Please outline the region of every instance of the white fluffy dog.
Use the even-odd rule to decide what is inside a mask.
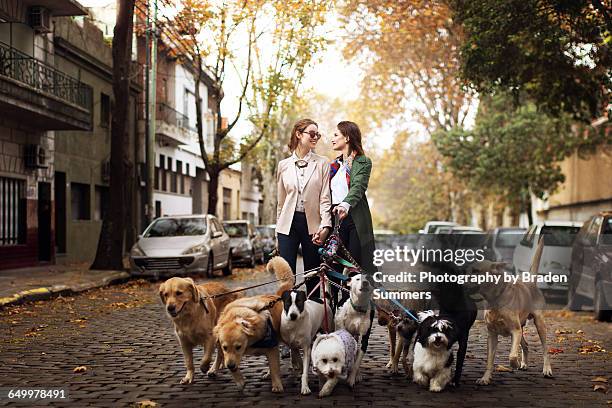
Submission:
[[[299,371],[301,368],[301,395],[307,395],[311,393],[308,383],[308,371],[310,363],[312,342],[319,329],[325,327],[324,321],[327,314],[327,326],[328,330],[333,330],[332,310],[328,304],[326,313],[322,301],[308,300],[305,292],[294,290],[283,292],[281,297],[283,302],[283,311],[281,315],[280,331],[282,340],[290,347],[292,363],[294,370]],[[300,349],[304,350],[302,360],[299,359],[300,353]]]
[[[358,352],[355,363],[348,377],[348,383],[352,388],[360,379],[359,370],[361,362],[367,350],[372,324],[374,318],[375,310],[372,304],[371,300],[374,288],[373,283],[369,280],[367,275],[361,274],[355,274],[349,279],[350,291],[350,298],[341,305],[336,314],[335,321],[335,325],[337,330],[345,329],[358,339]]]
[[[320,388],[319,397],[324,397],[330,395],[340,379],[345,380],[351,371],[355,362],[357,343],[351,334],[345,330],[339,330],[329,334],[322,334],[318,335],[312,347],[313,372],[319,376]]]

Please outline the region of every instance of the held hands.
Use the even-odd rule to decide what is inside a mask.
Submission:
[[[332,211],[333,213],[338,215],[339,221],[342,221],[348,214],[348,213],[344,207],[340,206],[336,206]]]
[[[317,232],[312,236],[312,241],[315,245],[322,246],[325,241],[326,240],[329,233],[329,228],[327,227],[323,227]]]

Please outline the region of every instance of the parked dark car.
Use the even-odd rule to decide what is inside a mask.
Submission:
[[[256,230],[249,220],[236,220],[234,221],[224,221],[223,226],[230,238],[230,246],[232,253],[232,258],[234,263],[244,264],[249,267],[253,267],[258,263],[264,263],[264,253],[262,243]]]
[[[264,261],[267,262],[271,257],[271,255],[275,249],[276,245],[276,235],[275,230],[276,226],[273,224],[268,225],[260,225],[255,227],[260,237],[264,253]]]
[[[570,270],[568,302],[568,307],[573,310],[579,310],[584,306],[592,306],[596,319],[603,321],[609,321],[612,316],[612,270],[612,211],[605,211],[591,217],[580,230],[574,242]]]
[[[508,272],[512,270],[513,256],[515,248],[521,240],[527,228],[511,227],[501,227],[493,229],[488,232],[487,239],[485,245],[485,258],[490,261],[506,263]]]

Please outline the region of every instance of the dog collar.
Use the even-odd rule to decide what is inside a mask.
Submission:
[[[351,306],[358,312],[364,314],[366,314],[368,309],[367,305],[365,308],[360,306],[355,305],[355,303],[351,300],[353,299],[349,299],[350,301]]]
[[[255,343],[250,346],[253,348],[270,348],[274,347],[278,345],[278,340],[270,319],[267,319],[266,330],[265,336],[259,340]]]

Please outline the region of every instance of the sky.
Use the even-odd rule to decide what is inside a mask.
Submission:
[[[305,73],[303,87],[328,96],[332,98],[339,98],[346,101],[356,99],[359,95],[360,90],[359,85],[363,74],[361,69],[354,63],[347,62],[342,55],[343,44],[342,39],[344,31],[339,18],[332,12],[323,28],[326,33],[326,37],[335,40],[319,56],[321,61],[311,65]],[[224,85],[225,96],[222,107],[225,116],[232,118],[237,110],[237,100],[241,90],[240,84],[235,75],[230,74]],[[393,141],[393,131],[389,129],[377,134],[376,143],[377,147],[382,148],[390,146]],[[94,7],[111,6],[117,0],[79,0],[81,4],[87,7]],[[243,114],[244,117],[235,129],[235,135],[241,135],[248,133],[251,125]]]

